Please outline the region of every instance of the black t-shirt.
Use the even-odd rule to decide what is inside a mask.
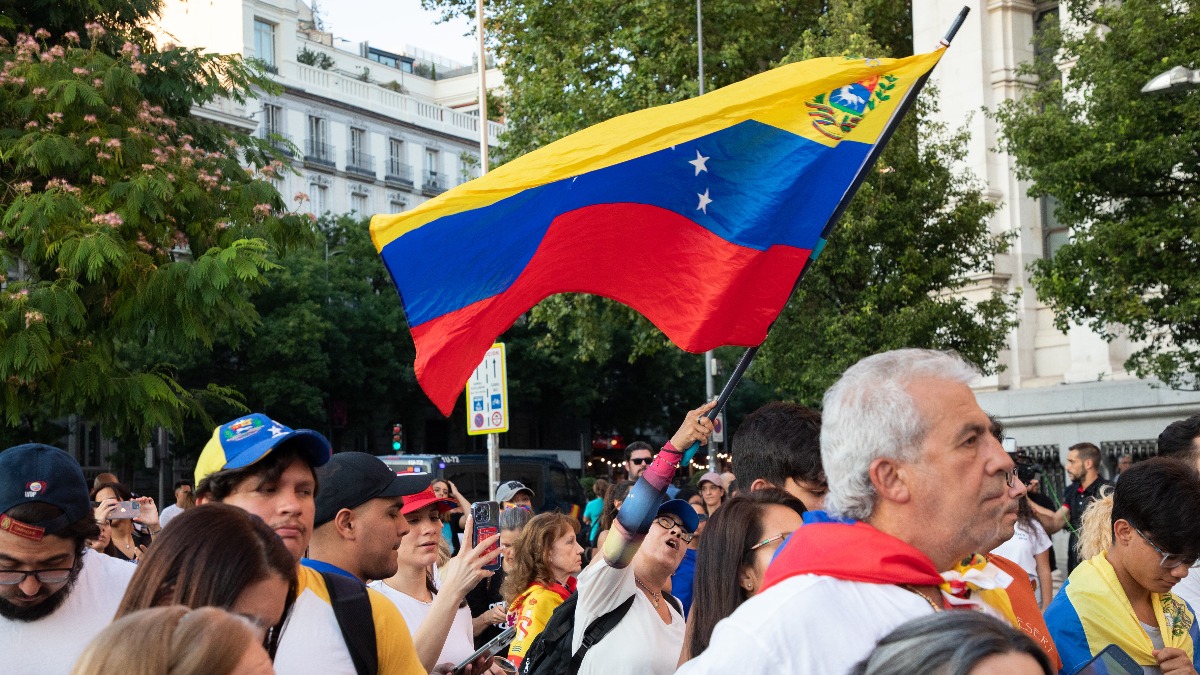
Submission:
[[[1073,483],[1066,488],[1066,498],[1064,504],[1069,508],[1068,521],[1070,525],[1070,530],[1067,572],[1068,576],[1080,562],[1076,549],[1078,538],[1076,533],[1080,526],[1082,516],[1088,505],[1100,496],[1100,490],[1113,484],[1104,478],[1098,478],[1084,489],[1078,482]]]
[[[1052,512],[1057,511],[1059,506],[1054,503],[1053,500],[1046,495],[1039,493],[1030,492],[1027,495],[1030,501]],[[1050,562],[1050,567],[1051,573],[1057,569],[1057,560],[1052,549],[1051,554],[1049,558]]]
[[[466,601],[470,609],[472,617],[477,617],[489,610],[494,603],[503,603],[503,599],[500,593],[500,589],[505,577],[504,571],[501,569],[496,571],[492,577],[480,581],[466,596]],[[503,631],[494,624],[491,624],[475,637],[475,648],[478,649]]]

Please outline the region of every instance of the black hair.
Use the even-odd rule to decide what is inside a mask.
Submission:
[[[636,441],[627,445],[625,449],[625,461],[628,462],[631,458],[632,452],[636,450],[650,450],[652,457],[654,453],[654,448],[649,443],[642,441]]]
[[[821,413],[798,404],[776,401],[765,405],[745,417],[732,439],[733,472],[744,489],[750,489],[755,480],[762,479],[782,489],[789,478],[823,486],[827,483],[821,460],[820,445]]]
[[[185,486],[192,487],[192,481],[189,479],[182,479],[175,482],[174,485],[173,490],[177,490],[181,487]]]
[[[1101,451],[1097,446],[1089,442],[1081,442],[1069,447],[1069,451],[1076,451],[1081,462],[1091,460],[1096,471],[1100,470]]]
[[[1130,523],[1165,551],[1188,557],[1200,557],[1200,472],[1192,465],[1176,458],[1152,458],[1134,465],[1122,474],[1113,494],[1112,522],[1122,519]]]
[[[117,497],[117,501],[128,501],[132,499],[132,491],[121,483],[105,482],[94,487],[90,494],[91,500],[96,501],[96,497],[99,492],[105,489],[111,489]]]
[[[1200,452],[1193,450],[1193,442],[1200,434],[1200,414],[1174,422],[1167,426],[1159,435],[1157,441],[1158,455],[1166,457],[1174,457],[1193,461]]]
[[[616,483],[611,486],[606,494],[603,504],[601,519],[601,530],[605,531],[609,529],[616,518],[617,511],[619,510],[615,503],[617,501],[623,501],[628,494],[629,490],[635,485],[636,481],[628,480],[623,480]]]
[[[1034,659],[1045,675],[1051,675],[1055,672],[1046,653],[1026,634],[990,616],[976,612],[948,611],[921,617],[900,625],[880,640],[870,655],[850,669],[848,675],[968,675],[987,657],[1020,652]]]
[[[203,497],[208,500],[220,502],[227,498],[240,484],[249,479],[257,479],[256,487],[277,481],[292,463],[298,458],[303,459],[312,473],[314,485],[318,475],[309,462],[308,456],[300,451],[296,446],[286,443],[271,450],[265,457],[246,467],[217,471],[203,478],[195,490],[197,497]]]
[[[684,501],[689,501],[691,498],[700,496],[698,491],[690,486],[682,486],[678,491],[673,499],[676,499]]]
[[[739,584],[741,569],[754,565],[755,552],[750,548],[763,539],[762,517],[768,505],[786,506],[802,516],[806,509],[800,500],[780,488],[768,488],[742,494],[726,501],[708,520],[697,551],[695,577],[708,583],[695,585],[689,620],[693,622],[688,650],[693,659],[707,648],[716,624],[733,613],[750,596]]]

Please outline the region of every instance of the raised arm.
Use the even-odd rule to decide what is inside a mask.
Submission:
[[[649,529],[667,488],[680,464],[684,452],[694,443],[706,444],[713,430],[713,422],[704,416],[716,403],[710,402],[688,412],[679,429],[661,450],[630,491],[623,503],[604,543],[603,550],[604,561],[612,567],[623,568],[630,563]]]

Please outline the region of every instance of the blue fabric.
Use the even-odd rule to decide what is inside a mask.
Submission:
[[[689,612],[692,603],[695,578],[695,573],[697,550],[688,548],[676,571],[672,576],[671,594],[681,601],[685,618]]]
[[[583,513],[583,517],[588,518],[591,523],[591,528],[588,541],[593,544],[596,540],[598,535],[603,507],[603,499],[597,498],[588,502]]]
[[[1066,593],[1067,587],[1071,582],[1067,579],[1043,614],[1052,639],[1062,659],[1063,667],[1059,674],[1066,675],[1073,673],[1092,658],[1087,638],[1078,614]]]
[[[321,572],[328,572],[341,575],[353,579],[361,581],[360,579],[351,573],[341,568],[325,562],[307,558],[301,558],[300,564],[316,571]]]

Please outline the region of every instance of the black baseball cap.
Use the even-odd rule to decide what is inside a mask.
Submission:
[[[89,516],[92,512],[88,485],[78,461],[62,450],[45,444],[24,444],[9,448],[0,453],[0,530],[8,531],[28,539],[39,540],[45,535],[53,535],[70,525]],[[23,522],[12,518],[6,514],[15,507],[32,502],[45,503],[62,509],[62,514],[48,520],[37,522]]]
[[[375,455],[359,452],[345,452],[333,455],[327,463],[316,469],[319,487],[315,501],[315,528],[331,521],[341,509],[352,509],[372,499],[381,498],[401,497],[417,494],[428,488],[432,481],[431,474],[397,474]]]

